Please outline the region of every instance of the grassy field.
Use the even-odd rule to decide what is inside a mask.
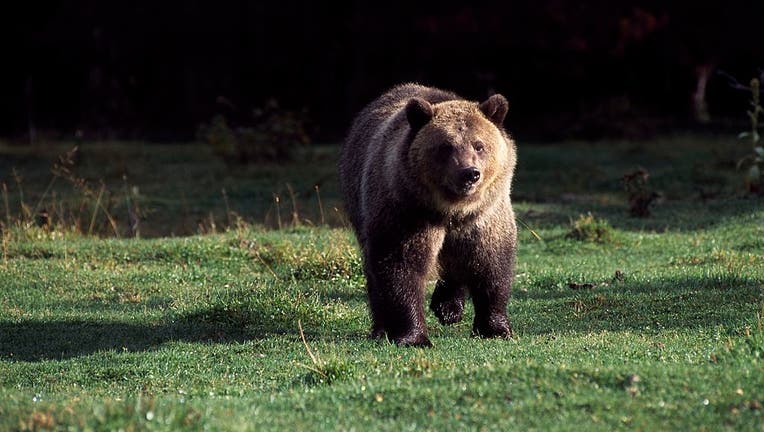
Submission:
[[[764,430],[764,201],[740,196],[740,174],[734,170],[735,142],[711,137],[679,136],[646,142],[560,143],[526,146],[521,143],[515,192],[517,214],[542,240],[522,228],[515,290],[508,310],[517,336],[513,341],[470,338],[471,308],[462,323],[444,328],[428,313],[432,349],[405,349],[365,338],[370,327],[357,245],[339,216],[334,171],[335,146],[312,148],[288,165],[229,168],[212,159],[204,147],[137,143],[83,143],[68,179],[49,174],[58,154],[72,147],[68,142],[33,149],[0,144],[0,180],[6,184],[0,264],[0,430],[484,430]],[[639,165],[651,172],[649,185],[664,196],[648,219],[629,218],[620,177]],[[142,238],[129,238],[128,211],[140,206]],[[43,207],[51,214],[52,228],[36,227],[34,217]]]

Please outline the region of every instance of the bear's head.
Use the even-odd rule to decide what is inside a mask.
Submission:
[[[497,93],[481,104],[460,100],[453,100],[432,104],[421,98],[412,98],[405,107],[406,117],[414,135],[408,150],[408,161],[414,177],[429,190],[437,205],[446,211],[468,210],[494,193],[508,192],[515,163],[514,144],[504,131],[502,125],[508,109],[507,99]]]

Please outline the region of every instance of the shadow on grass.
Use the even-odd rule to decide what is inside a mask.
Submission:
[[[646,282],[613,282],[606,285],[594,284],[594,288],[532,288],[526,293],[515,297],[511,313],[523,332],[529,334],[543,334],[555,332],[627,331],[648,332],[669,329],[709,329],[721,326],[729,330],[753,322],[761,307],[764,278],[740,277],[731,275],[714,277],[690,277],[659,279]],[[539,301],[534,303],[539,306],[529,307],[525,299]]]
[[[655,332],[667,329],[712,330],[720,326],[730,332],[752,322],[760,309],[764,278],[728,277],[692,277],[661,279],[645,282],[616,282],[587,289],[531,288],[528,293],[515,295],[509,313],[519,334],[540,335],[552,333],[583,333],[605,331]],[[264,310],[262,306],[244,303],[233,305],[219,305],[145,324],[92,320],[0,322],[0,359],[8,361],[38,361],[67,359],[110,350],[133,352],[154,350],[167,342],[234,343],[285,335],[299,341],[297,322],[299,318],[310,339],[366,340],[367,330],[363,321],[356,316],[345,319],[332,318],[318,310],[292,311]]]
[[[291,335],[298,341],[297,317],[265,315],[247,305],[240,307],[216,307],[162,320],[158,323],[143,324],[127,322],[91,320],[70,320],[48,321],[34,320],[18,322],[0,321],[0,360],[15,361],[31,361],[62,360],[110,350],[133,352],[153,350],[168,342],[225,343],[236,343],[272,337],[278,335]],[[313,318],[308,317],[301,319],[306,335],[313,339],[327,338],[338,339],[365,339],[366,333],[342,322],[322,323]]]

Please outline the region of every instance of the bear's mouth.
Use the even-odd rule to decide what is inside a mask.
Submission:
[[[472,184],[454,185],[452,184],[446,185],[445,189],[446,197],[451,201],[459,201],[469,197],[474,194],[478,189],[477,184]]]

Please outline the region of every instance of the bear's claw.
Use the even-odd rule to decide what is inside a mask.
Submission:
[[[474,323],[472,332],[473,336],[485,338],[503,338],[508,339],[513,338],[513,330],[507,319],[502,317],[501,319],[494,319],[481,323],[476,322]]]
[[[457,323],[461,321],[463,316],[464,303],[464,299],[451,299],[451,300],[436,302],[434,298],[431,303],[430,308],[438,319],[442,325],[449,325]]]

